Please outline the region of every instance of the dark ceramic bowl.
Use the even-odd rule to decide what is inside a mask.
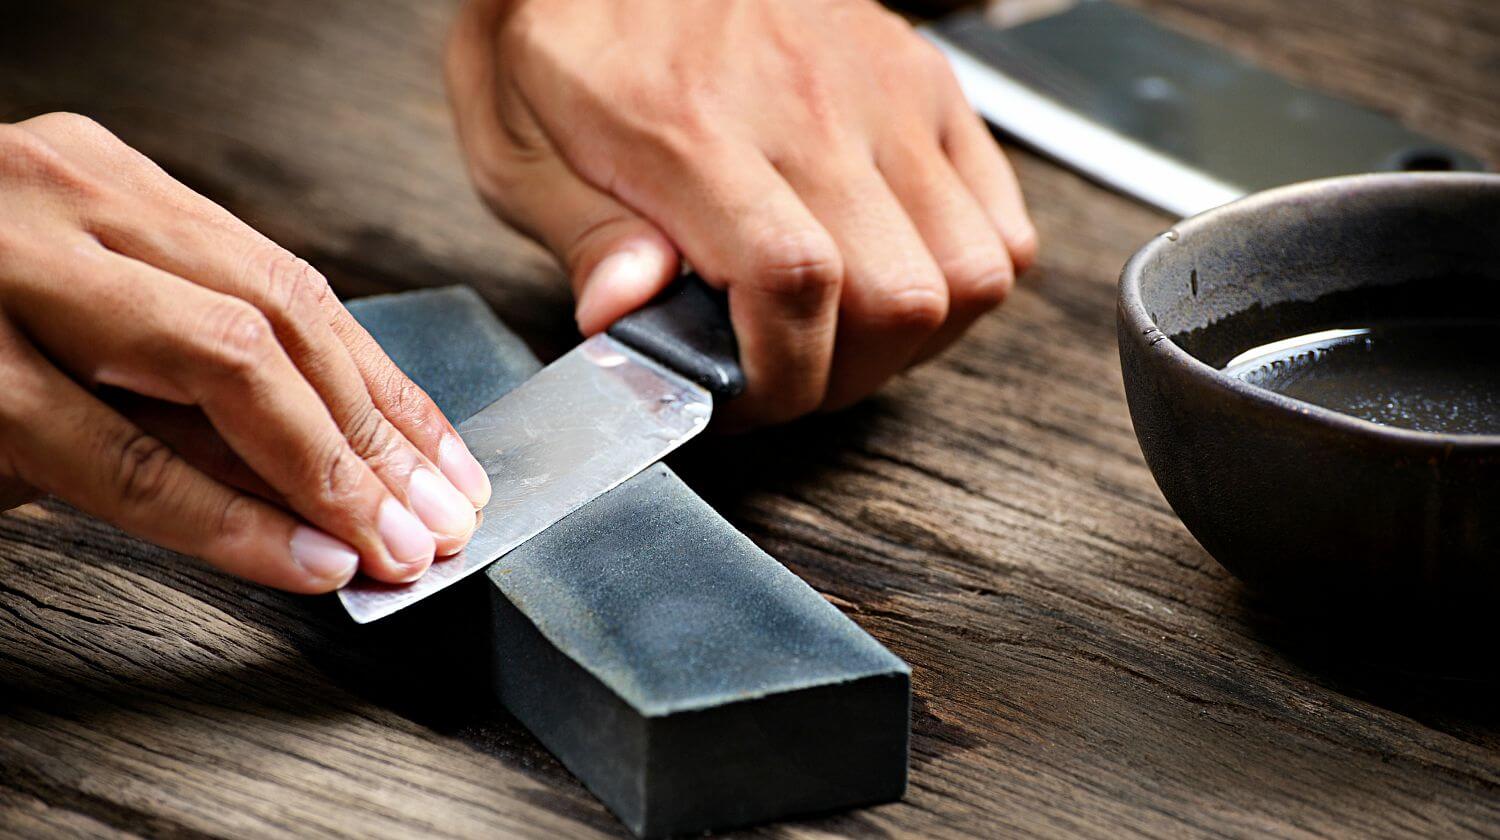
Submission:
[[[1500,603],[1500,434],[1441,434],[1383,426],[1260,389],[1221,372],[1224,363],[1244,350],[1288,337],[1391,318],[1472,319],[1477,313],[1500,320],[1500,174],[1395,174],[1349,177],[1301,184],[1257,194],[1182,222],[1141,249],[1123,269],[1118,306],[1119,347],[1130,412],[1146,460],[1168,502],[1204,548],[1235,575],[1273,595],[1352,607],[1395,599],[1450,605],[1477,597]]]

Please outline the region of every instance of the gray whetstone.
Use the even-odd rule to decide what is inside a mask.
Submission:
[[[500,700],[638,836],[698,832],[896,799],[906,788],[910,669],[804,583],[734,529],[663,465],[655,465],[499,560],[475,583],[490,590],[494,621],[494,683]],[[356,300],[349,307],[400,367],[457,423],[540,369],[536,359],[471,289],[457,287]]]

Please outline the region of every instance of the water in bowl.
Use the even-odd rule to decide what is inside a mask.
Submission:
[[[1500,320],[1385,321],[1361,327],[1326,330],[1270,343],[1239,354],[1226,365],[1225,372],[1255,386],[1379,424],[1422,431],[1455,434],[1500,434]]]

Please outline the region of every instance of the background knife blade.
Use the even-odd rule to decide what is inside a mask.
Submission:
[[[1147,13],[1106,0],[1007,0],[990,11],[963,10],[921,28],[949,58],[956,77],[975,109],[999,130],[1100,182],[1177,216],[1190,216],[1250,193],[1294,182],[1364,172],[1431,169],[1480,171],[1486,167],[1477,157],[1408,128],[1388,116],[1296,84],[1199,39],[1165,26]]]
[[[621,320],[606,333],[588,339],[529,380],[459,425],[458,432],[489,475],[494,492],[467,547],[458,554],[438,559],[422,577],[409,584],[386,584],[360,575],[339,591],[339,598],[354,621],[364,623],[381,618],[464,579],[672,451],[707,427],[715,396],[732,397],[744,388],[723,300],[692,276],[678,281],[648,307]]]

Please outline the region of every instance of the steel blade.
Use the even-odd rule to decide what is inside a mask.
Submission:
[[[658,460],[706,427],[712,408],[711,392],[603,334],[589,339],[459,426],[460,435],[489,474],[494,492],[467,547],[460,554],[438,559],[422,577],[410,584],[392,586],[359,575],[338,593],[343,605],[356,622],[365,623],[390,614],[467,577]]]

